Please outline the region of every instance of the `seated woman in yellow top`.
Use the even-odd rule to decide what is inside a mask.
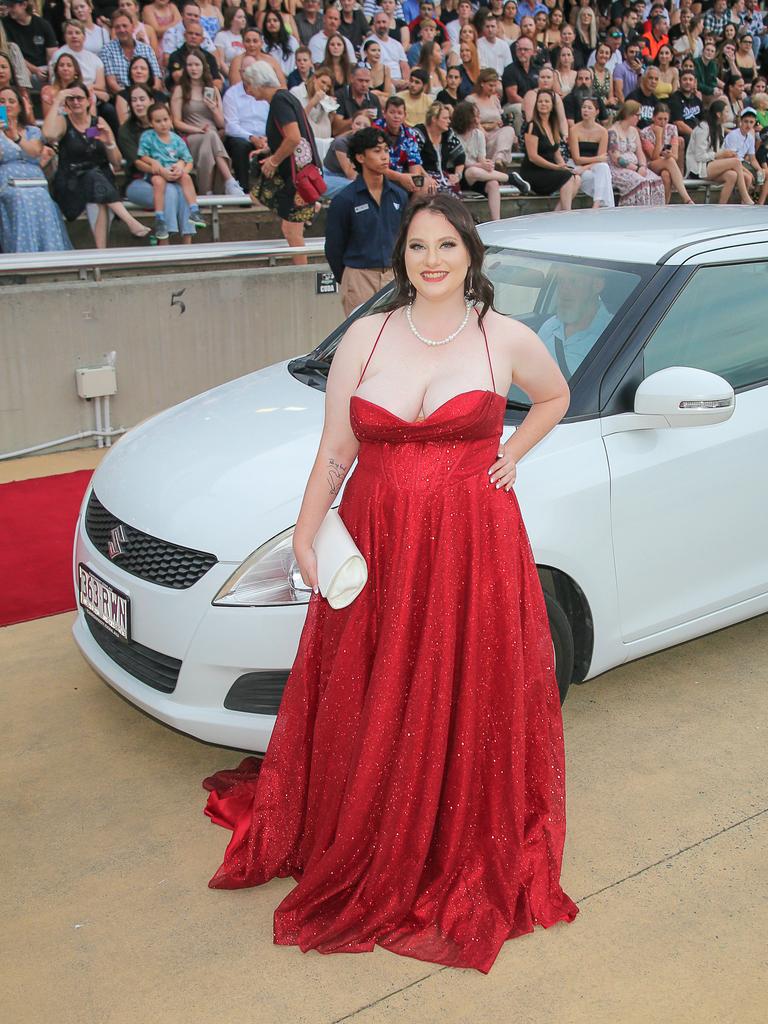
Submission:
[[[673,52],[669,44],[663,44],[658,51],[655,63],[659,70],[659,81],[654,91],[656,98],[662,101],[667,101],[672,93],[679,89],[679,71],[673,64]]]

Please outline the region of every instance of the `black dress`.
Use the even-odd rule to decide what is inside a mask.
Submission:
[[[456,99],[445,89],[441,89],[437,94],[435,98],[435,102],[439,102],[451,106],[451,108],[455,108],[456,104],[461,100],[460,92]]]
[[[67,118],[67,130],[58,145],[58,167],[51,186],[52,195],[67,220],[72,221],[82,213],[88,203],[108,204],[120,201],[120,197],[104,144],[100,140],[87,138],[84,132],[78,131]],[[94,115],[90,121],[90,126],[95,128],[98,119]]]
[[[599,143],[594,141],[584,141],[580,140],[578,144],[579,146],[579,153],[581,157],[592,158],[598,155]]]
[[[269,149],[274,155],[283,141],[285,125],[296,122],[302,141],[292,157],[286,157],[279,165],[271,178],[264,176],[260,169],[263,153],[253,154],[250,164],[251,197],[274,212],[282,219],[294,223],[310,223],[314,215],[314,204],[304,202],[297,193],[294,181],[294,168],[299,169],[311,161],[320,168],[321,164],[318,157],[313,135],[300,101],[285,89],[279,89],[274,94],[270,105],[265,131]]]
[[[556,170],[539,166],[531,162],[526,153],[521,166],[520,173],[530,184],[533,192],[538,195],[550,195],[558,191],[572,176],[568,170]],[[555,163],[556,159],[557,148],[547,135],[533,121],[528,128],[528,133],[534,134],[538,139],[538,154],[542,159]]]

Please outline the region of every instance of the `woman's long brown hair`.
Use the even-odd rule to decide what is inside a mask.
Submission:
[[[429,196],[418,197],[410,201],[402,220],[399,234],[394,246],[392,260],[395,288],[386,308],[391,311],[405,306],[413,300],[414,290],[407,274],[405,259],[405,253],[410,225],[415,215],[423,210],[444,216],[459,234],[469,254],[470,263],[465,282],[465,294],[479,305],[479,319],[483,319],[489,309],[493,308],[494,286],[482,270],[485,251],[471,216],[458,197],[444,193],[437,193]]]
[[[531,122],[536,124],[540,129],[546,133],[547,127],[555,145],[559,145],[561,139],[554,91],[547,89],[539,89],[536,94],[536,98],[532,115]],[[552,105],[548,119],[549,125],[545,126],[538,111],[538,100],[541,95],[547,95],[551,97]]]
[[[187,72],[186,65],[188,58],[193,55],[199,58],[202,64],[203,70],[201,82],[202,88],[213,87],[213,81],[209,65],[206,57],[203,51],[198,48],[192,48],[188,52],[184,57],[182,73],[180,79],[181,91],[182,97],[184,102],[188,102],[191,96],[192,82]]]

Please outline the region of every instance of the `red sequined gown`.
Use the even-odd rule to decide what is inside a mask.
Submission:
[[[345,489],[339,512],[370,567],[369,580],[361,595],[345,610],[333,610],[321,596],[313,597],[264,761],[252,757],[203,781],[210,793],[204,813],[234,834],[209,887],[227,889],[260,885],[272,878],[292,876],[298,883],[274,913],[274,942],[324,953],[371,951],[375,945],[426,961],[488,972],[505,940],[576,917],[578,908],[559,886],[565,831],[565,786],[562,720],[546,611],[535,565],[515,495],[490,485],[487,469],[496,459],[506,402],[494,389],[461,393],[414,424],[357,395],[350,401],[351,424],[360,443],[358,461]]]

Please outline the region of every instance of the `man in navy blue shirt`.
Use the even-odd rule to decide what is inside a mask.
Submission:
[[[389,145],[382,128],[373,127],[360,130],[351,137],[348,147],[349,156],[359,169],[358,177],[336,195],[329,206],[326,221],[325,255],[336,280],[340,283],[340,290],[345,316],[371,297],[393,278],[391,262],[393,248],[408,199],[407,193],[384,176],[389,166]]]

